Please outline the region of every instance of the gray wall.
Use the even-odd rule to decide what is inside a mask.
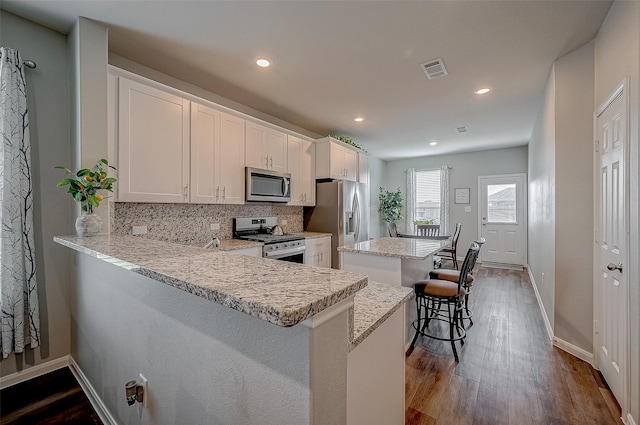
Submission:
[[[555,280],[555,230],[556,226],[555,205],[555,165],[556,161],[555,142],[555,70],[552,69],[545,91],[543,105],[534,126],[528,149],[529,172],[528,239],[528,265],[541,298],[546,315],[553,329],[554,324]]]
[[[593,345],[593,276],[591,267],[593,251],[593,126],[594,42],[590,43],[557,60],[555,65],[556,83],[556,135],[555,139],[556,163],[555,205],[556,218],[555,241],[555,301],[554,336],[592,353]]]
[[[630,410],[636,424],[640,424],[640,351],[640,311],[640,285],[639,281],[640,271],[639,267],[640,249],[640,219],[638,211],[640,200],[639,190],[640,184],[640,157],[639,134],[640,129],[639,118],[640,90],[640,2],[628,1],[615,1],[595,41],[595,106],[600,105],[625,76],[630,76],[630,120],[629,124],[630,156],[629,160],[630,172],[630,219],[629,236],[630,246],[629,257],[630,261],[627,267],[630,286],[630,319],[629,324],[630,334],[631,368],[628,375],[631,377]]]
[[[375,238],[387,236],[386,223],[382,222],[378,211],[379,205],[379,187],[385,185],[385,179],[387,166],[386,162],[378,158],[369,155],[369,163],[370,179],[369,183],[370,195],[370,231],[369,238]]]
[[[529,146],[529,169],[530,181],[529,204],[529,266],[553,332],[554,337],[581,349],[588,353],[593,353],[593,278],[592,274],[593,236],[593,120],[594,44],[592,42],[555,61],[546,87],[544,103],[535,126]]]
[[[3,46],[20,50],[23,58],[34,60],[37,64],[36,70],[26,70],[34,185],[34,219],[38,288],[39,293],[42,343],[41,347],[34,350],[26,349],[23,354],[12,356],[0,362],[0,375],[6,375],[65,356],[69,354],[69,252],[53,243],[52,236],[72,233],[71,208],[73,202],[63,189],[55,187],[55,183],[64,176],[60,171],[52,169],[56,165],[70,166],[69,126],[70,119],[69,72],[67,61],[67,40],[65,36],[4,11],[0,11],[0,37]]]
[[[451,166],[450,175],[450,233],[458,222],[462,223],[462,230],[458,245],[461,252],[465,252],[472,241],[478,239],[478,177],[485,175],[520,173],[527,173],[527,146],[519,147],[473,152],[388,161],[386,167],[386,177],[381,185],[389,190],[401,187],[403,194],[403,198],[406,202],[406,172],[407,168],[424,169],[432,169],[444,165]],[[454,204],[454,188],[470,187],[470,204]],[[471,206],[471,212],[465,212],[465,206]],[[404,222],[399,223],[399,228],[404,229]]]

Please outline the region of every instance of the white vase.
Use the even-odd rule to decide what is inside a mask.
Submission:
[[[77,217],[75,224],[76,231],[79,236],[94,236],[98,234],[102,229],[103,220],[97,214],[91,213],[82,213],[81,216]]]

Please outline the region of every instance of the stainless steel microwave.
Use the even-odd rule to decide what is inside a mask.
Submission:
[[[290,201],[291,197],[290,191],[291,175],[288,173],[281,173],[268,170],[246,167],[246,201],[251,202],[269,202],[286,203]]]

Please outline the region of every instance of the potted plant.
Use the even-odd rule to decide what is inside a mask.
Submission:
[[[415,225],[427,225],[434,224],[433,220],[429,219],[425,220],[414,220],[413,223]]]
[[[116,182],[116,178],[108,177],[108,169],[111,168],[115,170],[116,168],[109,165],[107,159],[102,159],[91,169],[81,169],[74,173],[66,167],[62,166],[57,166],[53,168],[64,170],[70,176],[61,180],[57,184],[58,187],[68,186],[68,192],[74,200],[80,203],[82,211],[81,216],[76,219],[75,225],[78,235],[83,236],[92,236],[98,234],[102,228],[102,219],[93,212],[105,198],[99,191],[106,191],[113,192],[112,185]]]
[[[389,191],[382,187],[379,188],[379,202],[380,200],[379,210],[382,219],[389,224],[393,223],[402,218],[403,199],[400,187],[395,191]]]

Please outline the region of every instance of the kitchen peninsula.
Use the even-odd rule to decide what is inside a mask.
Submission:
[[[75,304],[80,306],[71,319],[83,344],[74,342],[73,358],[76,365],[98,365],[89,368],[85,380],[90,383],[95,397],[101,401],[116,423],[138,423],[133,416],[149,417],[140,423],[216,423],[269,424],[360,424],[357,420],[347,420],[348,400],[347,359],[351,352],[367,357],[364,350],[382,334],[377,332],[395,321],[411,291],[373,282],[374,291],[360,291],[367,286],[367,277],[360,274],[234,254],[233,249],[244,249],[239,243],[228,244],[230,251],[210,250],[128,236],[105,235],[93,237],[55,237],[56,242],[78,252],[86,261],[76,261]],[[149,407],[139,410],[128,407],[121,387],[127,380],[136,378],[140,372],[149,380]],[[400,340],[393,355],[399,361],[398,402],[393,408],[403,416],[404,358]]]
[[[433,255],[450,244],[450,240],[435,240],[431,239],[383,237],[337,248],[341,256],[342,270],[365,274],[372,280],[405,287],[412,287],[417,280],[424,279],[433,268]],[[413,298],[405,304],[405,347],[409,344],[413,336],[411,324],[416,317]]]

